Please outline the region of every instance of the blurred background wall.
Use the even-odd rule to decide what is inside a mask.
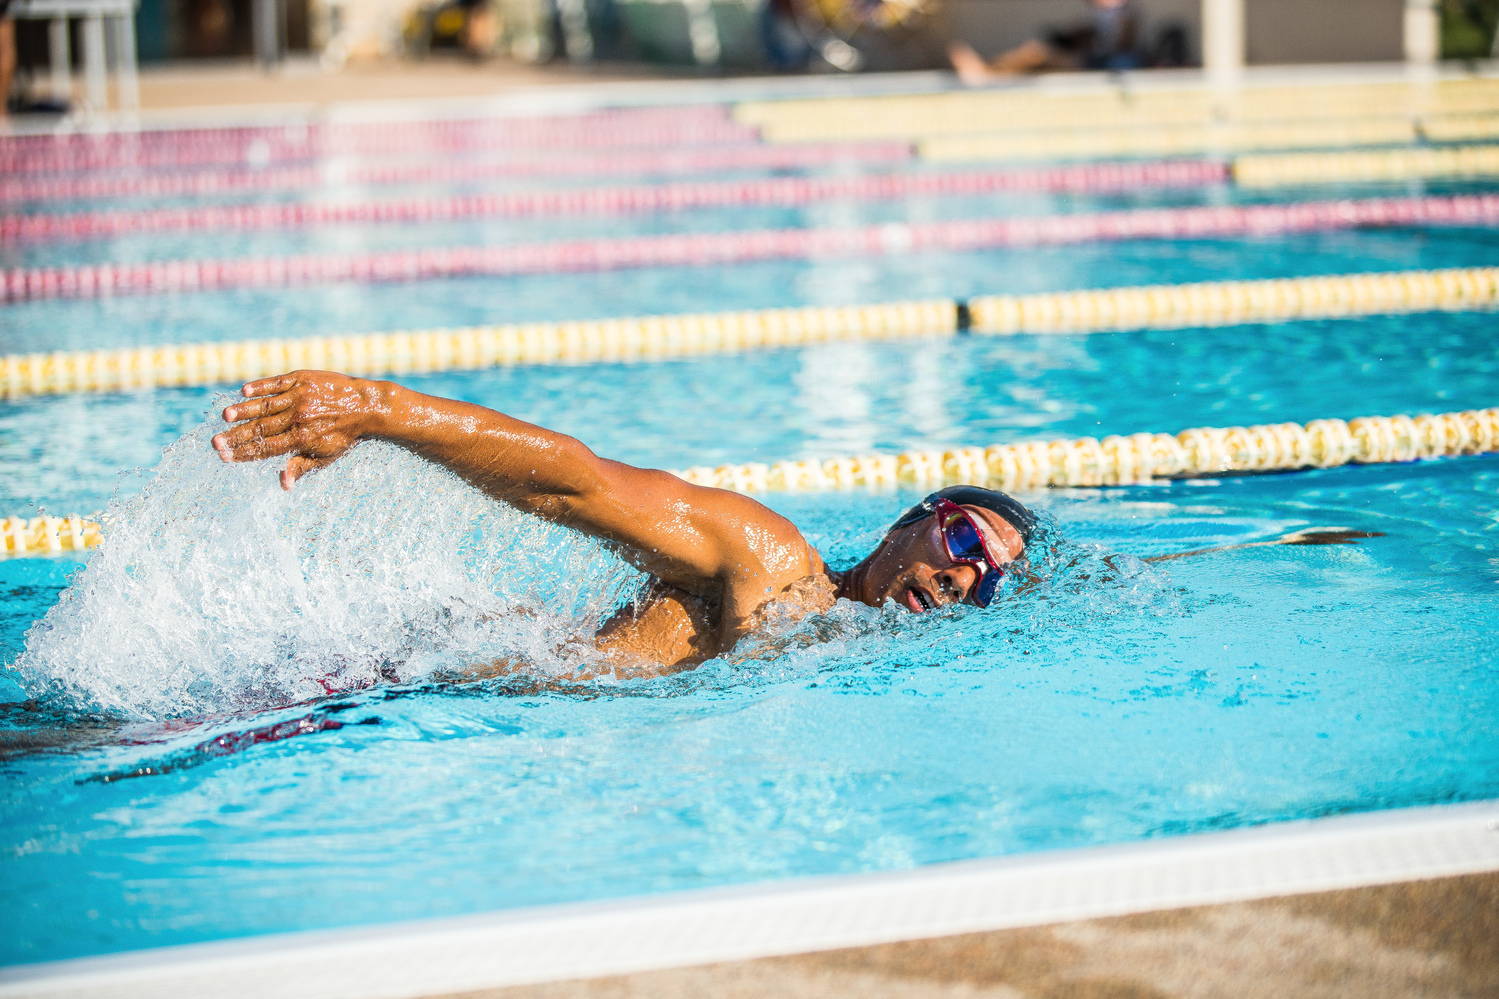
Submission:
[[[477,59],[495,56],[523,61],[631,62],[714,71],[820,71],[946,68],[946,43],[961,38],[987,57],[1088,17],[1088,0],[137,0],[136,22],[139,58],[148,61],[258,58],[271,63],[289,53],[320,57],[328,67],[363,59],[424,58],[448,52]],[[1402,59],[1407,6],[1436,4],[1441,14],[1442,55],[1453,59],[1491,56],[1499,0],[1245,0],[1245,60],[1250,64],[1369,62]],[[1143,20],[1142,45],[1170,65],[1195,65],[1201,60],[1203,8],[1210,0],[1133,0]],[[21,19],[16,23],[21,64],[35,73],[44,72],[48,53],[46,21]],[[879,26],[850,24],[873,12],[885,21]]]

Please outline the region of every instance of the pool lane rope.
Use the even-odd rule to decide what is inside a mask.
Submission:
[[[518,178],[549,180],[567,176],[680,175],[728,170],[813,169],[831,165],[908,163],[914,156],[911,145],[903,142],[821,143],[790,146],[743,145],[549,153],[521,153],[500,158],[388,161],[349,163],[338,159],[311,165],[189,172],[156,171],[146,174],[6,177],[0,180],[0,202],[32,202],[96,198],[181,196],[200,197],[230,194],[406,184],[454,184]]]
[[[337,159],[321,164],[207,171],[153,171],[144,175],[10,176],[0,180],[0,202],[38,202],[116,197],[205,196],[303,191],[325,187],[471,183],[513,178],[636,174],[677,175],[743,169],[809,169],[838,164],[884,165],[909,163],[917,154],[908,143],[885,141],[764,146],[685,147],[601,152],[529,153],[494,159],[348,163]],[[1229,179],[1247,187],[1316,182],[1494,176],[1494,146],[1429,147],[1341,152],[1247,154],[1194,159],[1006,169],[1010,176],[998,189],[1089,190],[1126,186],[1131,176],[1139,187],[1158,185],[1174,171],[1202,170],[1201,184]],[[1449,127],[1450,138],[1492,138],[1499,134],[1498,115],[1487,129]],[[1183,154],[1212,148],[1212,143],[1187,144],[1177,149],[1123,151],[1137,155]],[[1108,170],[1124,171],[1102,186],[1091,186],[1085,171],[1091,169],[1108,176]],[[1401,135],[1389,141],[1403,143],[1439,138],[1430,127],[1420,135]],[[993,156],[951,156],[956,160],[1025,158],[1002,151]],[[851,185],[837,196],[855,196],[859,179],[840,178]],[[1328,144],[1314,141],[1279,145],[1304,147]],[[724,193],[720,203],[735,203],[734,194]],[[722,181],[721,188],[730,193],[736,184]],[[1082,150],[1099,156],[1110,153],[1106,150]]]
[[[0,557],[48,555],[85,550],[97,546],[102,539],[101,525],[95,521],[74,515],[65,517],[43,516],[29,518],[13,517],[0,518]]]
[[[1232,180],[1241,187],[1260,188],[1298,184],[1336,182],[1372,182],[1423,179],[1472,179],[1499,176],[1499,145],[1453,146],[1331,152],[1242,155],[1231,160]]]
[[[640,361],[837,342],[897,340],[962,335],[1063,334],[1159,328],[1206,327],[1268,321],[1495,308],[1499,303],[1499,267],[1489,267],[1133,287],[837,307],[816,307],[567,322],[519,324],[284,339],[266,339],[0,355],[0,398],[241,382],[295,369],[337,369],[364,376],[480,369],[495,366]]]
[[[1136,210],[1120,212],[876,225],[845,229],[793,229],[600,238],[526,245],[484,246],[264,258],[198,259],[17,269],[0,272],[0,302],[299,286],[313,283],[410,281],[467,276],[505,276],[660,267],[713,266],[771,260],[820,259],[1068,244],[1146,238],[1187,239],[1402,225],[1488,225],[1499,219],[1499,194],[1450,197],[1396,198]]]
[[[1177,434],[1150,433],[918,451],[810,460],[695,467],[676,473],[691,483],[751,493],[910,488],[925,490],[966,483],[1013,491],[1058,487],[1089,487],[1143,484],[1158,480],[1394,462],[1499,451],[1499,408],[1428,415],[1316,420],[1306,424],[1287,423],[1241,427],[1188,429]]]
[[[1428,141],[1458,142],[1492,140],[1499,136],[1499,115],[1470,115],[1453,118],[1418,121],[1385,120],[1284,123],[1239,123],[1168,129],[1136,128],[1117,130],[1074,129],[1064,133],[1027,135],[965,134],[919,139],[916,156],[930,162],[950,162],[1116,156],[1172,156],[1193,153],[1229,153],[1257,150],[1279,150],[1378,145],[1406,145]]]
[[[1191,160],[1076,165],[1050,168],[868,174],[850,177],[784,177],[582,188],[350,202],[249,203],[149,210],[0,216],[0,242],[96,238],[148,232],[214,229],[281,229],[322,224],[417,222],[479,218],[656,213],[714,206],[803,205],[834,198],[875,200],[925,196],[973,195],[1006,191],[1099,192],[1161,187],[1191,187],[1225,182],[1230,169],[1221,162]]]
[[[1427,415],[1314,420],[1306,424],[1287,423],[1225,428],[1192,428],[1176,434],[1148,433],[855,456],[825,459],[690,468],[676,473],[689,482],[746,493],[797,492],[907,488],[926,490],[964,483],[1014,491],[1059,487],[1091,487],[1142,484],[1160,480],[1406,461],[1499,452],[1499,408]],[[103,540],[98,523],[75,516],[0,519],[0,556],[45,555],[88,549]]]
[[[759,140],[757,128],[733,120],[724,107],[708,106],[622,109],[576,115],[340,122],[254,127],[88,133],[53,136],[0,137],[0,173],[29,174],[97,170],[141,170],[165,167],[231,166],[262,167],[272,164],[340,156],[380,155],[420,150],[430,156],[486,150],[585,149],[749,143]]]
[[[932,137],[1008,132],[1012,135],[1035,129],[1086,129],[1105,132],[1185,133],[1221,123],[1230,127],[1269,130],[1288,126],[1335,127],[1342,123],[1384,125],[1419,119],[1493,113],[1499,100],[1499,79],[1492,78],[1469,84],[1452,81],[1431,86],[1402,84],[1367,87],[1302,85],[1277,91],[1253,86],[1225,94],[1206,88],[1139,90],[1067,95],[1038,93],[1030,89],[958,91],[912,95],[819,98],[741,103],[734,111],[737,120],[760,128],[767,142],[792,142],[811,138]]]
[[[1098,192],[1221,184],[1231,179],[1240,186],[1258,188],[1336,180],[1362,182],[1426,178],[1499,178],[1499,145],[1240,157],[1230,163],[1214,160],[1172,160],[1085,164],[1043,168],[871,174],[852,177],[782,177],[362,201],[232,204],[146,210],[0,216],[0,243],[99,238],[159,231],[286,229],[311,225],[424,222],[473,218],[505,218],[562,215],[617,215],[674,211],[716,206],[802,205],[834,198],[865,200],[984,194],[1005,191]]]

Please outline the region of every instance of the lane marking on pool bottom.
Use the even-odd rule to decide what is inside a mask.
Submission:
[[[479,369],[494,366],[644,361],[835,342],[896,340],[954,335],[1067,334],[1188,327],[1209,327],[1266,321],[1484,309],[1499,305],[1499,267],[1489,267],[1145,286],[840,307],[810,307],[707,314],[505,325],[286,339],[245,340],[9,355],[0,355],[0,398],[57,393],[103,391],[240,382],[297,369],[331,368],[365,376]]]
[[[1258,827],[1164,837],[1152,840],[932,864],[909,870],[825,876],[603,901],[541,906],[373,926],[265,935],[0,969],[0,999],[245,995],[331,999],[387,999],[477,992],[506,987],[1060,923],[1079,920],[1499,871],[1499,800],[1276,822]]]
[[[692,483],[750,493],[912,488],[926,490],[956,484],[974,484],[1012,491],[1059,487],[1089,487],[1147,483],[1158,480],[1394,462],[1499,452],[1499,408],[1426,415],[1315,420],[1305,424],[1287,423],[1241,427],[1191,428],[1174,435],[1145,432],[1099,439],[1090,437],[869,455],[690,468],[674,473]],[[0,519],[0,556],[45,555],[90,549],[104,540],[98,522],[82,517],[45,517]]]
[[[293,286],[334,282],[382,283],[469,276],[503,276],[600,271],[646,267],[698,267],[773,260],[890,256],[932,251],[962,251],[1152,238],[1187,239],[1406,225],[1488,225],[1499,219],[1499,194],[1443,197],[1385,198],[1137,210],[1114,212],[877,225],[838,229],[791,229],[600,238],[526,245],[458,247],[386,252],[216,259],[194,259],[6,270],[0,278],[0,302]]]
[[[1097,192],[1214,185],[1231,180],[1242,187],[1261,188],[1331,181],[1371,182],[1424,178],[1479,178],[1499,175],[1499,145],[1449,148],[1416,148],[1328,153],[1241,156],[1228,161],[1198,159],[1095,163],[1049,167],[811,177],[781,177],[374,200],[325,202],[260,202],[137,210],[0,216],[0,243],[88,239],[162,231],[287,229],[314,225],[427,222],[477,218],[509,218],[560,215],[617,215],[721,207],[804,205],[833,198],[867,200],[966,195],[1006,191]]]

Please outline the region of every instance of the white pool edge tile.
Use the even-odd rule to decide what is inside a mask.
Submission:
[[[1036,925],[1138,912],[1499,870],[1499,799],[1361,814],[1124,844],[937,865],[912,871],[824,878],[597,903],[542,907],[361,929],[278,935],[0,969],[0,999],[197,995],[396,999]]]

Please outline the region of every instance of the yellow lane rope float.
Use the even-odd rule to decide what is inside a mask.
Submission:
[[[33,518],[7,517],[0,520],[0,557],[26,555],[45,555],[85,550],[96,546],[102,538],[100,524],[77,516],[61,517],[42,516]]]
[[[1499,117],[1491,113],[1428,119],[1422,123],[1422,131],[1426,140],[1448,142],[1485,140],[1499,137]]]
[[[1424,135],[1413,120],[1382,120],[1291,123],[1237,123],[1183,127],[1106,128],[1047,133],[1011,134],[989,132],[926,138],[917,143],[918,156],[930,162],[957,162],[1119,156],[1162,156],[1270,149],[1309,149],[1342,146],[1410,144]]]
[[[279,340],[252,340],[0,356],[0,397],[234,383],[300,368],[330,368],[362,375],[420,373],[514,365],[641,361],[842,341],[874,341],[958,335],[966,327],[976,334],[1086,333],[1159,327],[1218,326],[1257,321],[1482,309],[1499,305],[1499,267],[1492,267],[1154,286],[983,297],[966,302],[935,301],[447,329]]]
[[[1184,127],[1226,121],[1249,125],[1318,120],[1322,122],[1356,118],[1422,118],[1458,115],[1492,115],[1499,100],[1499,78],[1422,85],[1388,84],[1363,87],[1341,85],[1245,90],[1226,95],[1203,89],[1062,94],[974,91],[931,94],[745,102],[734,110],[739,122],[760,128],[762,136],[771,142],[970,134],[977,132],[1108,125],[1114,127]]]
[[[1334,181],[1355,182],[1389,181],[1422,178],[1475,178],[1499,175],[1499,145],[1442,148],[1415,148],[1282,154],[1255,154],[1238,156],[1231,162],[1231,176],[1242,187],[1261,187]]]
[[[676,473],[690,482],[748,493],[910,488],[925,490],[965,482],[1013,491],[1057,487],[1089,487],[1147,483],[1153,480],[1405,461],[1499,451],[1499,408],[1429,415],[1332,419],[1242,427],[1188,429],[1176,434],[1150,433],[843,457],[692,468]],[[0,556],[43,555],[85,550],[103,538],[98,523],[74,516],[0,519]]]
[[[957,323],[956,308],[952,301],[927,301],[865,306],[799,308],[728,313],[509,325],[280,340],[258,340],[0,356],[0,398],[20,395],[239,382],[294,369],[331,368],[364,375],[444,371],[515,365],[649,360],[761,348],[798,346],[844,339],[887,340],[953,332]]]
[[[1135,287],[1032,295],[979,297],[968,301],[971,332],[978,334],[1074,333],[1198,326],[1209,327],[1272,320],[1328,318],[1435,311],[1459,311],[1499,306],[1499,267],[1491,267]]]
[[[881,116],[916,115],[931,117],[948,107],[970,113],[997,110],[1046,121],[1073,111],[1091,116],[1101,111],[1128,111],[1135,108],[1200,114],[1204,109],[1226,109],[1238,117],[1325,117],[1339,113],[1432,113],[1492,110],[1493,96],[1499,92],[1499,76],[1477,76],[1458,79],[1359,83],[1334,82],[1268,86],[1250,84],[1225,93],[1207,86],[1099,89],[1088,92],[1049,90],[1041,86],[853,96],[772,98],[739,102],[733,109],[736,120],[757,125],[788,120],[831,118],[863,113]]]
[[[751,493],[907,487],[924,490],[965,482],[1007,490],[1140,484],[1160,479],[1201,477],[1231,473],[1282,471],[1487,453],[1499,450],[1499,408],[1429,415],[1361,418],[1350,421],[1333,419],[1243,427],[1189,429],[1176,434],[1153,433],[908,452],[810,460],[690,468],[678,474],[693,483]]]

